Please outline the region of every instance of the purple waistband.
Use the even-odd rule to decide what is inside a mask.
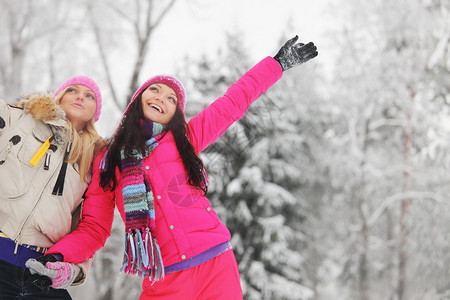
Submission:
[[[4,237],[0,237],[0,259],[11,264],[24,268],[26,268],[25,263],[28,259],[32,258],[36,258],[40,256],[44,255],[45,251],[41,252],[35,251],[37,250],[35,246],[21,245],[17,245],[13,240]],[[48,248],[40,248],[39,249],[45,250]]]
[[[233,248],[228,241],[213,247],[195,256],[188,259],[172,265],[165,267],[165,274],[167,274],[188,269],[199,265]]]

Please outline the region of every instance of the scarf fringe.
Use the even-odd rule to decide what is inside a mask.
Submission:
[[[148,277],[153,282],[157,281],[164,278],[164,267],[160,249],[155,239],[151,234],[149,228],[145,228],[141,229],[129,229],[125,235],[125,249],[123,263],[121,269],[121,271],[127,274],[136,275],[140,276],[144,278]]]
[[[109,150],[107,150],[102,158],[99,165],[99,169],[102,171],[106,170],[107,166],[106,162],[106,158]]]

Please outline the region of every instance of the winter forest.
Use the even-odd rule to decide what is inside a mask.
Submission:
[[[244,299],[305,300],[439,300],[450,299],[450,173],[450,0],[334,0],[323,6],[312,27],[328,24],[321,38],[308,34],[303,42],[313,41],[318,46],[319,56],[310,62],[284,74],[282,79],[256,101],[245,116],[202,154],[209,176],[209,198],[212,205],[232,233],[232,243],[239,266]],[[177,36],[166,42],[164,33],[196,20],[196,13],[212,6],[215,1],[151,0],[114,1],[0,0],[0,97],[13,104],[24,93],[53,91],[68,77],[80,74],[92,77],[100,84],[103,96],[102,116],[97,124],[103,137],[109,137],[117,125],[131,95],[144,80],[157,72],[176,74],[186,88],[188,119],[225,92],[230,85],[261,59],[269,55],[273,56],[285,40],[297,34],[302,38],[305,28],[298,28],[293,21],[309,14],[307,1],[285,1],[294,7],[281,23],[281,29],[256,56],[250,49],[249,38],[256,33],[237,23],[222,24],[226,31],[218,39],[203,32],[190,32],[193,36],[204,35],[204,46],[176,42]],[[123,222],[117,214],[111,235],[104,248],[97,253],[86,285],[69,288],[73,299],[114,300],[137,299],[141,291],[141,279],[120,274],[123,244]],[[283,1],[263,0],[260,9],[275,12],[283,5]],[[157,50],[168,53],[167,67],[151,55]],[[166,20],[179,11],[186,15],[179,23]],[[250,18],[255,11],[239,11]],[[156,71],[149,61],[162,66]]]

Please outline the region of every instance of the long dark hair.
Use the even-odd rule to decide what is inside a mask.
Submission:
[[[105,169],[100,172],[100,184],[103,189],[113,191],[117,187],[117,183],[115,175],[115,170],[117,166],[121,171],[121,160],[120,153],[123,148],[125,155],[129,155],[133,150],[137,150],[139,153],[144,154],[146,150],[146,144],[141,130],[135,130],[140,127],[140,120],[144,118],[141,102],[141,96],[140,94],[130,106],[114,136],[108,141],[108,152],[106,156],[106,164]],[[206,196],[207,190],[207,186],[205,183],[204,171],[205,167],[202,161],[195,152],[194,148],[189,140],[190,133],[182,111],[177,106],[176,111],[171,121],[167,124],[168,130],[172,132],[179,153],[188,176],[188,183],[194,187],[202,190]]]

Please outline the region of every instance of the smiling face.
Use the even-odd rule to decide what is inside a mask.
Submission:
[[[59,104],[66,114],[67,118],[72,124],[77,131],[83,130],[88,122],[94,117],[96,110],[96,96],[92,90],[83,85],[72,85],[67,88],[65,93],[60,100]]]
[[[167,125],[173,117],[175,113],[177,106],[178,99],[176,94],[173,89],[168,86],[164,84],[159,83],[155,83],[150,85],[142,94],[142,108],[144,116],[147,121],[151,121],[165,125]]]

